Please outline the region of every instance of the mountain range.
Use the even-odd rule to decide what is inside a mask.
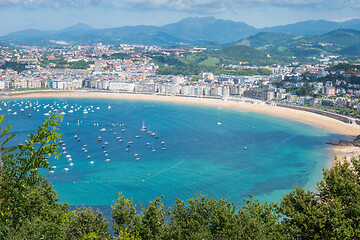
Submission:
[[[80,43],[90,43],[99,42],[117,44],[122,43],[167,46],[183,44],[224,44],[238,41],[259,33],[264,32],[284,33],[284,34],[296,36],[324,34],[341,28],[352,29],[360,31],[360,19],[354,19],[342,22],[338,22],[321,20],[300,22],[293,24],[263,28],[255,28],[243,22],[236,22],[228,20],[217,19],[213,17],[189,17],[178,22],[161,26],[129,26],[113,28],[99,29],[95,29],[85,24],[79,24],[60,30],[51,30],[45,31],[41,30],[31,29],[11,33],[0,37],[0,41],[21,45],[48,45],[50,40],[60,40],[68,42]]]

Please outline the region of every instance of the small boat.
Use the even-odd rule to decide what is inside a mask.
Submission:
[[[78,138],[77,141],[80,141],[80,138]]]
[[[221,125],[221,122],[216,123],[219,125]]]
[[[88,154],[87,159],[91,158],[90,154],[89,156]]]
[[[107,141],[103,144],[108,145],[108,142]]]
[[[92,164],[90,165],[94,164],[94,161],[90,161],[89,164]]]
[[[136,135],[136,138],[140,138],[140,135]]]
[[[247,150],[247,147],[244,147],[244,150]]]
[[[69,158],[68,161],[71,162],[72,160],[72,158]]]
[[[50,170],[49,173],[52,174],[55,172],[52,170]]]
[[[141,127],[140,131],[146,131],[145,121],[142,121],[142,129]]]
[[[155,152],[155,149],[153,149],[152,152]]]
[[[64,157],[68,158],[71,158],[71,155],[67,155]]]
[[[21,112],[24,112],[24,109],[20,109]]]
[[[69,171],[69,168],[64,168],[64,171]]]
[[[69,166],[73,166],[73,163],[70,163]]]
[[[73,113],[73,110],[69,110],[68,113]]]
[[[140,158],[136,158],[137,161],[141,159]]]
[[[105,132],[106,130],[107,129],[103,128],[98,131],[102,132]]]
[[[109,159],[104,160],[107,162],[108,162],[111,160]]]
[[[105,157],[108,157],[108,153],[107,154],[106,152]]]
[[[83,146],[84,148],[88,146],[86,145],[85,143]]]
[[[102,138],[99,136],[97,140],[98,142],[102,141]]]
[[[29,114],[28,113],[28,117],[31,117],[33,115]]]
[[[74,135],[75,140],[78,136],[76,135]]]
[[[86,149],[84,147],[80,150],[85,151]]]
[[[17,112],[15,112],[11,115],[17,115]]]

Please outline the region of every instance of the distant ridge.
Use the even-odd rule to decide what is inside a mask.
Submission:
[[[81,23],[63,29],[43,31],[34,29],[31,29],[10,33],[4,36],[0,37],[0,41],[21,45],[44,45],[51,44],[49,40],[61,40],[78,44],[89,44],[99,42],[115,44],[123,43],[168,46],[188,44],[209,44],[220,45],[235,42],[263,32],[281,33],[294,36],[318,35],[325,34],[338,29],[351,29],[360,31],[360,19],[352,19],[344,22],[340,22],[321,20],[314,20],[279,26],[263,28],[256,28],[243,22],[237,22],[229,20],[217,19],[213,17],[190,17],[181,20],[178,22],[161,26],[129,26],[101,29],[95,29],[85,24]]]

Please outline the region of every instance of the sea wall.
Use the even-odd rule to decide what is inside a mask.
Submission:
[[[343,122],[346,123],[352,124],[353,123],[353,119],[349,117],[334,113],[318,109],[311,108],[298,106],[284,104],[278,103],[277,106],[294,109],[304,111],[315,113],[321,115],[335,119]],[[359,120],[355,120],[354,122],[359,125],[360,125],[360,121]]]

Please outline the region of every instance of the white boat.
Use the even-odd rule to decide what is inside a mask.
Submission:
[[[71,155],[67,155],[64,157],[68,158],[71,158]]]
[[[108,162],[111,160],[109,159],[104,160],[107,162]]]
[[[69,168],[64,168],[64,171],[69,171]]]
[[[88,154],[87,159],[91,158],[90,154],[89,156]]]
[[[70,110],[67,112],[72,113],[73,113],[73,110]]]
[[[90,161],[89,164],[92,164],[90,165],[94,164],[94,161]]]
[[[55,172],[52,170],[50,170],[49,173],[52,174]]]
[[[103,144],[108,145],[108,142],[107,141]]]
[[[69,166],[73,166],[73,163],[70,163]]]
[[[146,131],[145,121],[142,121],[142,129],[141,127],[140,131]]]
[[[72,160],[72,158],[69,158],[68,161],[71,162]]]
[[[51,114],[48,113],[46,113],[42,115],[46,116],[49,116]]]
[[[106,128],[103,128],[98,131],[102,132],[105,132],[106,130]]]
[[[216,123],[219,125],[221,125],[221,122]]]
[[[98,110],[101,108],[99,107],[95,108]]]
[[[17,115],[17,112],[15,112],[11,115]]]

